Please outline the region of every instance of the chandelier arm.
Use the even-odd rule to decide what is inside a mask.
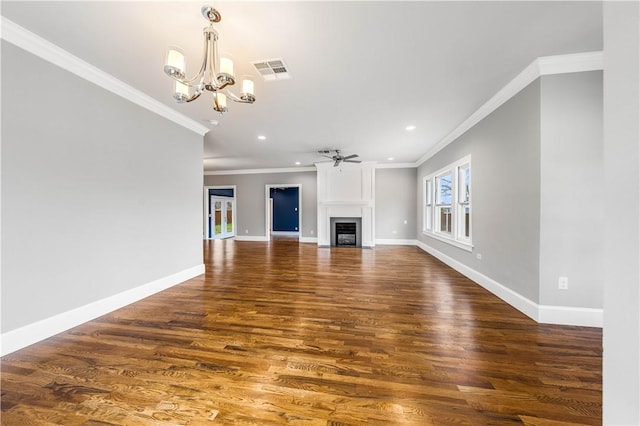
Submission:
[[[239,97],[228,89],[226,89],[225,92],[230,99],[235,102],[244,103],[252,103],[251,101],[245,100]]]
[[[206,69],[206,65],[208,48],[208,40],[206,31],[205,27],[204,41],[203,58],[201,67],[199,71],[190,79],[186,78],[181,78],[176,75],[168,75],[172,78],[177,81],[190,87],[197,87],[201,86],[204,79],[204,74]],[[193,83],[199,80],[201,81],[197,84]]]
[[[204,79],[206,68],[208,48],[209,43],[207,29],[206,27],[204,30],[204,41],[203,58],[201,67],[198,73],[194,75],[194,77],[190,79],[185,79],[181,82],[190,86],[190,87],[194,87],[193,83],[198,80],[200,80],[200,85]]]
[[[196,91],[195,93],[188,98],[183,101],[184,102],[191,102],[198,98],[199,98],[202,93],[202,91]]]
[[[211,23],[209,29],[210,30],[209,35],[207,42],[208,57],[206,59],[208,67],[209,74],[208,78],[211,83],[211,86],[217,90],[219,90],[222,88],[218,84],[217,78],[218,72],[216,61],[218,59],[217,42],[217,34],[212,27],[213,23]]]
[[[235,102],[242,103],[246,103],[251,104],[255,102],[255,96],[254,96],[250,94],[245,94],[241,97],[238,96],[232,92],[228,89],[226,89],[225,92],[230,99]]]

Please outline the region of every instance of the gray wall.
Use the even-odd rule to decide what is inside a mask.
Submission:
[[[6,332],[193,267],[202,264],[201,232],[202,224],[202,137],[185,129],[3,41],[2,46],[2,303],[2,332]]]
[[[422,232],[422,219],[418,220],[417,233],[419,240],[535,302],[539,301],[540,178],[540,82],[538,79],[475,126],[424,163],[418,168],[417,179],[418,218],[422,216],[422,202],[423,178],[443,167],[467,155],[471,154],[472,180],[472,240],[475,248],[471,253],[426,236]],[[478,252],[482,255],[482,260],[475,259]]]
[[[215,186],[236,185],[237,189],[236,199],[237,229],[237,236],[262,237],[266,235],[265,226],[265,186],[277,184],[302,184],[302,195],[301,210],[302,214],[301,237],[317,237],[317,171],[304,172],[251,174],[225,175],[208,175],[204,177],[204,186]],[[416,216],[415,207],[416,179],[416,168],[406,169],[376,169],[376,238],[387,239],[415,239]],[[406,226],[403,220],[407,220]]]
[[[415,208],[416,178],[417,168],[412,168],[384,169],[375,170],[375,239],[409,239],[414,240],[416,236],[416,212]]]
[[[204,177],[204,186],[236,185],[236,206],[237,236],[266,237],[265,189],[266,185],[281,184],[301,184],[301,237],[317,237],[317,182],[315,170],[309,172],[224,175],[208,175]]]
[[[603,184],[602,71],[595,71],[541,77],[541,151],[540,282],[540,304],[546,305],[602,308],[603,284],[603,236],[605,207],[601,200],[605,189]],[[558,291],[558,280],[560,276],[569,277],[569,290]],[[609,220],[615,220],[617,216],[610,216]]]
[[[531,84],[498,109],[422,165],[418,171],[418,215],[422,214],[422,181],[423,177],[471,153],[472,173],[472,237],[474,248],[472,254],[423,235],[418,223],[418,239],[536,303],[542,305],[602,308],[604,206],[598,202],[603,192],[602,127],[602,71],[543,76]],[[569,277],[569,291],[558,290],[559,276]]]
[[[604,183],[606,190],[600,200],[616,214],[615,219],[605,221],[605,257],[604,315],[603,344],[604,348],[603,371],[603,421],[605,425],[640,425],[640,192],[640,90],[639,86],[640,66],[640,5],[636,2],[604,2],[604,141]]]

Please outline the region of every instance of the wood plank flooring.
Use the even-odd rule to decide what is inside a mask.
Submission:
[[[370,250],[346,248],[319,249],[314,245],[284,239],[266,243],[226,241],[204,242],[206,274],[1,359],[1,425],[199,425],[222,424],[259,425],[281,424],[304,425],[560,425],[601,423],[602,340],[601,329],[539,325],[416,247],[380,246]]]

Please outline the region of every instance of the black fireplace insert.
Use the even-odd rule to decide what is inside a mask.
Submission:
[[[338,222],[335,224],[336,240],[336,246],[340,246],[357,247],[357,224],[354,222]]]

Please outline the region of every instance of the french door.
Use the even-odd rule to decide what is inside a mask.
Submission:
[[[224,197],[212,196],[210,197],[209,230],[209,238],[218,239],[233,237],[235,234],[235,226],[233,222],[235,204],[235,200]]]

